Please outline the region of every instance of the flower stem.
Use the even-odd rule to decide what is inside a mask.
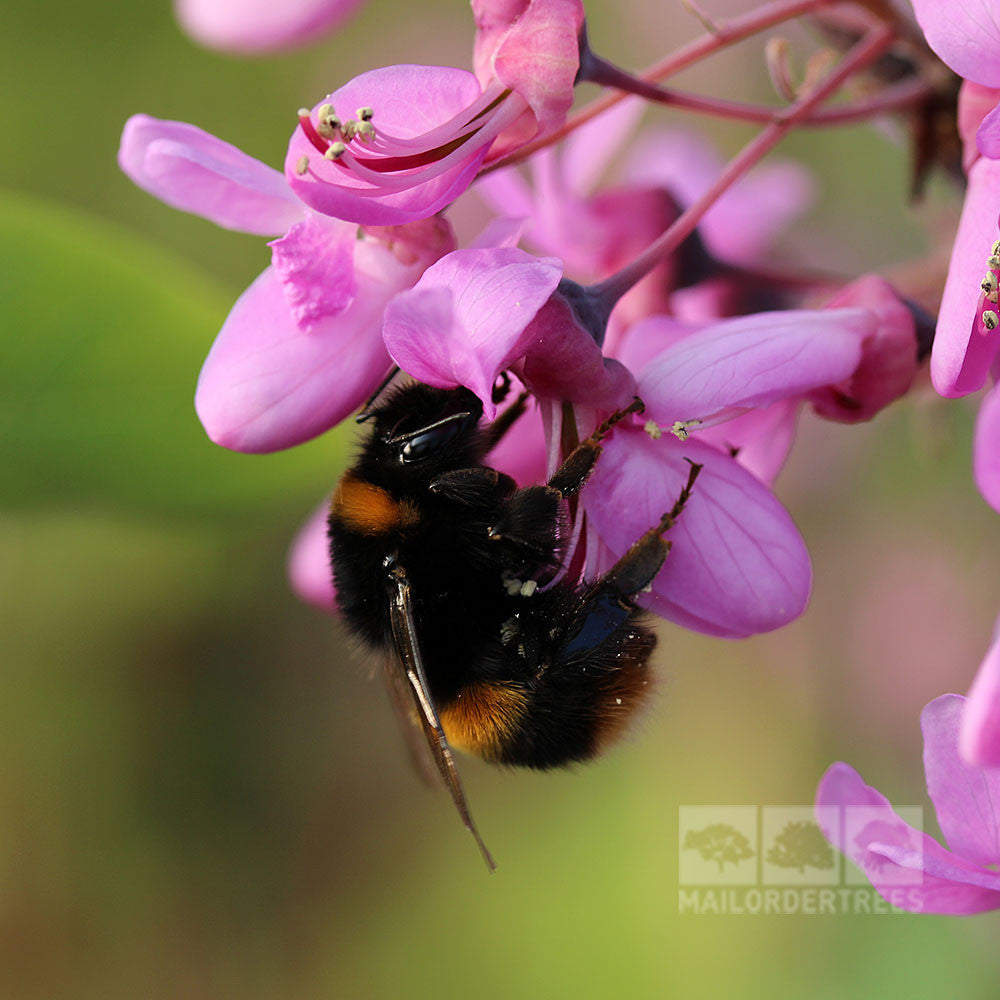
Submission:
[[[767,124],[777,120],[784,108],[704,96],[655,85],[625,72],[595,57],[594,63],[602,68],[586,78],[591,82],[625,91],[642,97],[650,102],[734,121]],[[802,127],[834,127],[865,120],[883,114],[904,109],[926,100],[933,92],[929,85],[920,80],[907,80],[886,88],[876,96],[840,107],[818,111],[799,122]],[[602,71],[605,65],[608,73]]]
[[[662,80],[682,70],[719,50],[783,22],[829,5],[833,0],[773,0],[750,13],[717,25],[715,30],[699,37],[648,68],[641,75],[641,79],[650,82]],[[627,93],[620,91],[605,96],[589,105],[571,118],[561,127],[520,147],[510,155],[499,158],[481,170],[481,174],[522,162],[539,150],[557,142],[583,124],[625,98]]]
[[[730,161],[712,186],[687,208],[665,232],[634,260],[621,270],[590,289],[593,294],[604,299],[609,307],[693,232],[707,211],[727,189],[761,159],[820,104],[836,92],[846,79],[876,59],[889,48],[895,39],[895,32],[889,25],[881,25],[871,30],[856,44],[827,78],[782,112]]]

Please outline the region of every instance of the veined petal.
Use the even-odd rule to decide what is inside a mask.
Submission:
[[[287,571],[292,589],[300,599],[327,613],[334,613],[337,608],[327,530],[330,502],[328,498],[310,517],[300,530],[293,542],[288,555]]]
[[[303,44],[332,29],[347,18],[363,0],[281,0],[280,4],[269,0],[175,0],[176,16],[182,27],[197,41],[206,46],[224,51],[245,54],[270,52]]]
[[[128,120],[123,131],[118,157],[120,167],[138,186],[173,207],[199,215],[225,228],[261,235],[279,235],[303,218],[303,208],[279,172],[220,139],[190,124],[161,120],[139,113]]]
[[[966,700],[959,695],[947,694],[932,701],[922,710],[921,723],[924,739],[924,762],[928,792],[934,804],[940,826],[950,850],[983,866],[1000,862],[1000,771],[991,772],[968,764],[959,756],[959,733]]]
[[[973,475],[978,489],[984,498],[995,510],[1000,511],[1000,390],[995,385],[986,396],[981,405],[976,423],[974,446]]]
[[[860,364],[863,337],[875,331],[875,315],[865,308],[826,310],[793,310],[758,314],[725,321],[683,339],[657,356],[640,374],[639,387],[650,417],[661,425],[670,427],[675,421],[704,420],[726,412],[758,407],[848,378]]]
[[[947,850],[927,835],[904,822],[881,793],[864,783],[859,774],[846,763],[832,764],[820,782],[816,794],[817,823],[828,840],[863,869],[877,891],[890,902],[916,912],[952,914],[969,914],[1000,908],[1000,877]]]
[[[914,11],[929,45],[942,60],[961,77],[991,87],[1000,87],[1000,16],[994,0],[912,0]]]
[[[682,443],[668,434],[655,441],[640,428],[619,426],[609,439],[582,496],[589,519],[614,558],[618,558],[673,506],[690,472],[686,459],[704,465],[686,509],[668,534],[673,547],[643,603],[657,614],[708,634],[741,637],[778,628],[797,617],[805,609],[811,585],[811,569],[807,550],[790,516],[766,486],[725,453],[692,439]]]
[[[292,227],[284,237],[272,242],[272,265],[281,282],[296,322],[307,332],[320,320],[338,315],[352,304],[357,288],[354,266],[354,253],[358,240],[357,226],[308,212],[306,218]]]
[[[966,699],[959,734],[959,749],[965,761],[974,766],[995,769],[1000,768],[1000,620],[998,620],[991,645],[980,666]],[[994,819],[995,827],[1000,831],[1000,806],[993,781],[1000,781],[1000,770],[992,770],[988,775],[994,792],[993,801],[997,804]]]
[[[269,452],[293,446],[324,432],[354,411],[365,401],[391,363],[379,334],[379,320],[386,298],[377,294],[358,295],[349,310],[332,319],[321,320],[307,333],[296,323],[275,270],[269,266],[238,300],[212,347],[202,369],[195,398],[196,410],[210,438],[222,446],[241,452]]]
[[[973,332],[973,324],[981,291],[980,284],[986,272],[992,246],[1000,237],[997,220],[1000,213],[1000,161],[981,157],[970,169],[968,187],[943,294],[930,364],[931,380],[938,393],[947,397],[959,397],[978,390],[984,383],[992,362],[1000,347],[1000,328],[990,333]]]
[[[523,341],[525,330],[561,280],[562,268],[558,259],[539,259],[515,248],[456,250],[428,268],[412,289],[395,297],[386,309],[383,331],[386,346],[400,368],[424,383],[444,388],[463,384],[482,398],[487,419],[492,419],[496,411],[491,396],[496,377],[509,361],[524,354]]]

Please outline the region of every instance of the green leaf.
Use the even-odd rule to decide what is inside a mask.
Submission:
[[[234,298],[203,275],[140,239],[103,221],[53,203],[0,192],[0,466],[3,470],[0,500],[6,507],[92,506],[163,513],[260,515],[273,508],[308,509],[332,483],[342,454],[342,440],[334,436],[276,455],[250,456],[228,452],[208,441],[194,413],[193,396],[200,365]]]

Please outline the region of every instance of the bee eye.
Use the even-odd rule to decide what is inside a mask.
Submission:
[[[416,462],[438,452],[453,441],[464,429],[464,423],[459,421],[451,421],[430,429],[411,438],[405,443],[399,453],[399,460],[404,463]]]

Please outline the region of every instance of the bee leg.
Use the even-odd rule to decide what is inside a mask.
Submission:
[[[671,542],[662,537],[678,519],[691,495],[693,486],[703,466],[689,461],[691,468],[687,481],[671,510],[664,514],[657,525],[650,529],[639,539],[628,550],[602,578],[601,582],[620,594],[631,596],[648,587],[662,566],[671,547]]]
[[[430,492],[450,499],[467,506],[474,506],[484,501],[491,501],[498,497],[508,496],[516,491],[516,483],[510,476],[488,467],[475,466],[445,472],[435,478],[429,485]]]
[[[573,497],[580,491],[602,451],[600,442],[609,435],[614,426],[630,414],[642,412],[644,405],[637,397],[629,406],[613,413],[573,450],[546,485],[527,487],[516,492],[506,504],[502,516],[489,530],[491,540],[507,542],[514,552],[535,558],[540,565],[553,562],[559,548],[560,502]]]
[[[488,536],[494,542],[505,544],[512,552],[526,561],[536,563],[540,566],[553,563],[559,546],[560,507],[562,494],[546,485],[537,485],[518,490],[507,502],[500,517],[488,530]]]
[[[645,407],[641,400],[636,396],[630,405],[612,414],[603,422],[569,454],[549,481],[549,487],[559,492],[562,497],[567,498],[575,496],[583,486],[593,469],[603,450],[600,443],[610,434],[614,426],[631,414],[644,412]]]

